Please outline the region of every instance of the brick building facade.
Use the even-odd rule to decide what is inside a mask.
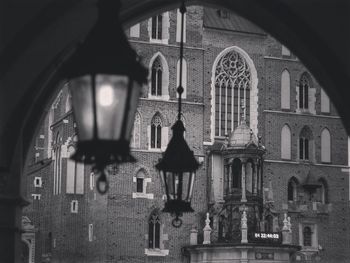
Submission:
[[[183,101],[183,119],[186,129],[185,137],[200,164],[196,179],[192,204],[196,213],[183,215],[183,225],[179,230],[171,226],[171,216],[159,212],[163,206],[164,199],[159,178],[155,167],[171,136],[171,126],[175,121],[177,110],[177,96],[179,45],[179,11],[170,11],[141,22],[126,31],[131,43],[150,72],[150,84],[144,87],[137,111],[131,143],[133,153],[138,163],[109,167],[109,192],[104,197],[96,193],[94,176],[89,167],[76,164],[68,158],[74,149],[75,127],[68,89],[65,85],[58,94],[33,143],[32,151],[28,156],[26,168],[26,180],[27,198],[32,200],[31,205],[24,209],[24,214],[34,226],[35,239],[34,260],[30,262],[187,262],[188,258],[181,248],[189,244],[190,230],[196,227],[199,231],[198,241],[203,241],[202,232],[206,212],[211,212],[212,242],[218,242],[219,221],[214,209],[223,203],[224,169],[217,153],[232,132],[239,124],[243,114],[254,134],[261,137],[266,150],[262,179],[265,199],[269,196],[278,215],[274,230],[279,232],[284,212],[291,216],[293,243],[302,247],[292,258],[297,261],[346,262],[349,256],[349,194],[348,145],[347,135],[334,107],[317,82],[298,59],[272,37],[246,20],[226,11],[193,6],[186,13],[186,36],[184,54],[185,95]],[[218,76],[225,71],[225,67],[231,69],[227,83]]]

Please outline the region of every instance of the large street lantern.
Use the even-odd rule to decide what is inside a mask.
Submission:
[[[120,4],[118,0],[98,0],[98,19],[96,24],[72,57],[65,65],[65,71],[72,97],[72,102],[75,119],[77,126],[78,140],[76,153],[71,157],[76,161],[94,165],[95,172],[100,174],[97,183],[97,189],[100,193],[104,193],[108,190],[108,186],[105,169],[107,164],[135,161],[135,158],[130,155],[129,145],[135,114],[142,85],[147,82],[147,69],[141,65],[135,52],[129,45],[118,18]]]
[[[182,121],[181,120],[181,96],[183,92],[182,81],[183,42],[184,26],[184,16],[186,9],[183,0],[180,10],[182,15],[181,18],[181,30],[180,53],[179,86],[177,89],[178,95],[178,118],[172,128],[173,132],[173,135],[161,160],[156,166],[159,172],[163,188],[166,195],[166,200],[163,212],[167,212],[176,217],[172,222],[174,227],[180,227],[182,223],[182,220],[178,218],[184,213],[194,211],[191,206],[191,202],[195,177],[195,173],[199,166],[199,165],[184,138],[184,133],[185,129]]]

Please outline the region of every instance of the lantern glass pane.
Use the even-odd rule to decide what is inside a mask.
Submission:
[[[186,189],[184,189],[184,194],[186,195],[183,200],[188,201],[186,202],[191,202],[192,197],[193,193],[193,189],[195,178],[195,172],[186,172],[184,176],[184,185],[186,185]]]
[[[96,75],[96,94],[97,128],[97,135],[98,139],[109,140],[119,140],[121,136],[122,129],[123,123],[123,118],[125,113],[126,107],[127,95],[129,78],[127,76],[113,75]]]
[[[127,119],[125,136],[124,139],[128,141],[130,141],[130,139],[133,127],[135,116],[139,100],[140,93],[141,91],[141,87],[136,81],[132,81],[131,85],[132,84],[130,92],[129,103],[129,110],[126,117]]]
[[[93,126],[94,122],[93,120],[94,116],[93,111],[93,105],[92,82],[92,78],[89,74],[84,76],[80,77],[70,80],[69,85],[70,91],[72,95],[72,101],[76,123],[77,123],[78,136],[80,141],[92,140],[93,136]]]

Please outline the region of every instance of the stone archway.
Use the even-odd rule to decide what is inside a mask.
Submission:
[[[20,237],[18,233],[19,228],[20,208],[24,203],[21,199],[19,187],[24,157],[29,147],[29,142],[38,128],[38,124],[45,114],[45,105],[49,105],[59,85],[60,73],[60,67],[67,57],[71,55],[79,41],[84,38],[96,19],[96,10],[93,6],[95,1],[80,1],[73,4],[69,1],[65,1],[57,8],[58,1],[53,1],[45,8],[36,14],[32,22],[26,24],[21,32],[16,32],[18,37],[8,42],[8,48],[2,49],[0,55],[1,67],[0,84],[4,89],[3,103],[0,103],[0,122],[0,192],[5,196],[1,196],[0,214],[6,215],[6,223],[0,226],[0,230],[5,229],[7,234],[1,236],[0,244],[4,244],[4,254],[0,253],[0,258],[11,263],[15,257],[15,247],[19,247]],[[337,104],[339,113],[345,118],[347,128],[350,130],[350,116],[347,112],[347,103],[348,93],[343,83],[350,83],[350,75],[344,66],[343,60],[335,54],[336,49],[330,49],[324,39],[320,37],[316,28],[312,26],[311,21],[316,19],[311,16],[306,21],[303,16],[315,8],[304,2],[305,8],[298,8],[297,4],[292,8],[287,3],[276,0],[264,1],[256,0],[242,1],[208,0],[198,1],[188,1],[188,4],[201,4],[225,7],[255,22],[291,49],[294,53],[300,57],[328,92],[333,101]],[[121,20],[126,25],[130,25],[160,11],[168,10],[177,6],[176,1],[144,0],[124,0],[121,12]],[[318,22],[323,22],[325,15],[320,11]],[[332,10],[326,9],[327,17],[332,18]],[[338,13],[333,13],[333,18],[337,17]],[[327,27],[318,26],[323,30]],[[296,10],[302,10],[300,15]],[[310,25],[304,22],[309,21]],[[276,5],[280,8],[275,9]]]

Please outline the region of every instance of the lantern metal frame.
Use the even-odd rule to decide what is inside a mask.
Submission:
[[[182,86],[182,69],[184,42],[184,16],[186,8],[183,0],[180,7],[181,17],[181,29],[180,54],[179,85],[177,89],[178,95],[178,111],[177,120],[172,127],[173,135],[162,157],[156,167],[159,172],[163,188],[164,188],[166,196],[165,208],[161,211],[169,213],[175,217],[172,222],[173,227],[179,227],[182,225],[182,221],[179,217],[188,212],[194,212],[191,203],[195,178],[195,173],[199,166],[198,162],[194,156],[193,151],[191,151],[184,137],[185,128],[181,119],[182,94],[184,90]],[[184,187],[184,179],[185,173],[188,177],[187,187]],[[187,191],[185,194],[185,201],[183,198],[183,191]],[[170,178],[171,182],[168,181]]]
[[[137,105],[142,86],[147,82],[148,71],[145,67],[141,65],[139,58],[136,53],[130,46],[118,17],[120,6],[119,0],[99,0],[97,4],[98,8],[98,19],[95,25],[88,34],[84,42],[79,45],[76,51],[70,59],[65,63],[64,68],[65,76],[70,82],[89,75],[92,91],[88,95],[92,97],[93,129],[93,134],[91,140],[78,140],[77,145],[77,149],[71,158],[78,162],[83,162],[89,164],[93,164],[93,169],[95,173],[100,173],[97,183],[97,190],[102,194],[106,193],[108,189],[106,166],[113,163],[133,162],[137,160],[130,153],[129,141]],[[99,76],[127,77],[126,82],[127,89],[123,112],[121,129],[119,138],[99,138],[98,134],[96,83]],[[78,118],[74,112],[79,105],[74,105],[74,98],[72,98],[73,102],[73,112],[76,119]],[[77,126],[78,135],[81,128],[77,120]],[[108,123],[109,129],[113,129],[112,123]],[[102,189],[99,184],[107,184]],[[137,89],[133,84],[138,83]],[[115,97],[112,99],[121,99]]]

